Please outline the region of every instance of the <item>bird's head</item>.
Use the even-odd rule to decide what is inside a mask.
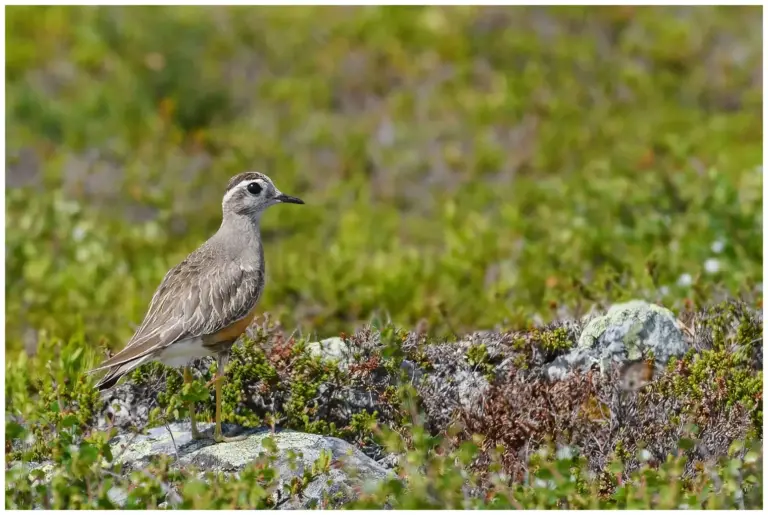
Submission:
[[[264,210],[273,205],[282,203],[305,204],[301,199],[281,193],[269,177],[259,172],[245,172],[230,178],[222,204],[224,213],[233,213],[250,216],[259,216]]]

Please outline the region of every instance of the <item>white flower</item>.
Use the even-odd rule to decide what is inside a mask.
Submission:
[[[85,236],[86,232],[84,228],[82,226],[78,226],[73,229],[73,231],[72,236],[75,241],[82,241]]]
[[[717,240],[712,244],[711,249],[713,253],[718,254],[724,250],[725,244],[722,240]]]
[[[556,453],[557,460],[558,459],[571,459],[573,454],[570,446],[566,446],[559,448]]]
[[[690,274],[686,273],[680,276],[677,283],[680,286],[686,287],[691,285],[692,283],[692,277]]]
[[[720,269],[720,264],[718,260],[714,258],[710,258],[705,261],[704,265],[705,271],[711,274],[717,273]]]

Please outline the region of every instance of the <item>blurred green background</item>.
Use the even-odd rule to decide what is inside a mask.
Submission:
[[[762,297],[762,40],[760,7],[643,8],[403,7],[6,7],[6,349],[34,351],[41,334],[65,340],[82,333],[89,343],[121,347],[135,329],[164,273],[219,228],[221,199],[228,177],[248,169],[266,172],[284,192],[302,197],[307,205],[274,207],[263,218],[269,283],[260,306],[288,327],[326,337],[380,316],[409,327],[424,320],[436,335],[498,326],[517,327],[640,296],[678,310],[688,302],[707,303],[722,295]]]

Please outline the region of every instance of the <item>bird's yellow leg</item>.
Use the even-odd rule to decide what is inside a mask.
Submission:
[[[221,414],[222,392],[224,377],[224,373],[222,360],[220,358],[217,369],[216,376],[213,381],[215,382],[216,405],[215,412],[215,422],[214,439],[217,443],[228,442],[232,442],[244,440],[247,436],[245,435],[230,437],[223,436],[221,426]]]
[[[188,401],[188,409],[190,414],[191,426],[191,435],[193,440],[201,439],[203,437],[199,432],[197,428],[195,414],[195,406],[193,401]],[[184,378],[184,383],[187,384],[192,382],[192,375],[189,367],[185,365],[183,374]]]

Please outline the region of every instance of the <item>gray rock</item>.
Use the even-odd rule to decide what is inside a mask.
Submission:
[[[125,489],[120,487],[114,486],[106,493],[111,502],[118,506],[123,506],[127,499],[128,493]]]
[[[405,457],[405,453],[398,454],[394,453],[388,453],[376,462],[387,469],[394,469],[401,461]]]
[[[577,347],[565,355],[559,357],[546,366],[545,374],[551,380],[562,379],[573,370],[586,371],[597,364],[602,372],[607,372],[612,364],[623,364],[639,360],[653,354],[657,367],[662,367],[674,356],[683,356],[687,350],[682,333],[672,312],[665,308],[639,300],[635,300],[623,304],[613,305],[605,316],[591,317],[581,334]]]
[[[130,382],[125,382],[103,393],[104,408],[96,420],[96,427],[101,430],[114,426],[120,429],[126,430],[132,427],[142,427],[147,424],[151,409],[154,405],[157,392],[165,389],[165,381],[158,381],[157,384],[139,386]]]
[[[274,466],[281,484],[285,484],[294,476],[300,477],[306,468],[311,468],[323,451],[330,452],[332,459],[332,465],[329,472],[319,475],[305,489],[300,499],[294,498],[280,504],[280,508],[297,509],[318,506],[325,499],[329,499],[335,505],[347,502],[353,497],[354,490],[367,482],[374,482],[384,478],[390,473],[384,467],[342,439],[286,430],[273,433],[264,429],[247,429],[225,424],[224,433],[228,435],[243,434],[247,437],[241,441],[215,444],[211,439],[192,441],[188,423],[175,423],[168,426],[150,429],[146,435],[120,435],[111,442],[112,452],[116,460],[124,464],[126,472],[144,468],[156,455],[166,455],[175,458],[174,466],[182,468],[193,467],[202,472],[220,472],[237,477],[239,471],[268,451],[264,446],[264,439],[271,436],[278,449]],[[211,433],[214,424],[200,424],[199,429],[205,434]],[[278,491],[278,499],[284,499],[288,494],[281,487]]]
[[[400,368],[403,372],[405,376],[405,380],[412,384],[416,384],[421,380],[424,375],[420,368],[413,362],[409,360],[404,359],[401,364]]]
[[[487,331],[473,333],[456,342],[432,344],[425,348],[426,359],[431,365],[431,370],[422,373],[423,378],[415,385],[421,397],[428,422],[435,430],[446,427],[451,420],[455,411],[461,409],[478,416],[482,413],[483,399],[490,386],[485,370],[470,362],[467,356],[472,347],[483,345],[486,350],[488,363],[492,365],[493,374],[497,376],[507,373],[512,364],[510,360],[505,359],[510,351],[511,336],[496,332]]]
[[[456,385],[459,405],[468,413],[478,414],[482,405],[483,396],[490,387],[488,380],[484,377],[476,372],[461,370],[456,373]]]
[[[320,341],[312,342],[307,344],[307,351],[312,356],[318,357],[325,361],[336,363],[341,371],[347,371],[350,365],[357,363],[364,362],[370,354],[372,350],[380,351],[380,344],[377,337],[372,345],[364,345],[356,347],[344,339],[339,337],[332,337]],[[415,363],[407,360],[403,360],[400,367],[405,374],[407,380],[411,382],[417,382],[422,376],[422,372]]]
[[[583,349],[575,349],[565,355],[557,358],[546,366],[545,371],[545,375],[549,380],[554,381],[564,379],[570,372],[575,370],[582,371],[588,371],[593,365],[599,361],[593,352]]]

